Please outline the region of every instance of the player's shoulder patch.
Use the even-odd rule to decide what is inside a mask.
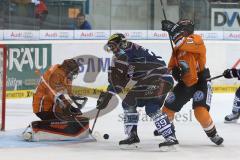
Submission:
[[[202,37],[200,35],[194,34],[193,33],[192,37],[195,44],[199,45],[204,43]]]
[[[193,38],[189,37],[186,39],[186,44],[194,44],[194,42]]]

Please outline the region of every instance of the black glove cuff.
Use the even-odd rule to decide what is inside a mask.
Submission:
[[[235,69],[232,69],[232,73],[233,77],[239,77],[237,69],[233,68]]]
[[[181,81],[181,69],[178,67],[173,67],[172,71],[172,75],[175,80],[177,81]]]
[[[199,72],[198,73],[198,79],[199,81],[203,81],[211,77],[209,68],[205,68],[203,71]]]

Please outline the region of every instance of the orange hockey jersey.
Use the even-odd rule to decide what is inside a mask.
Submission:
[[[188,72],[183,75],[182,79],[185,85],[190,86],[191,86],[197,83],[198,79],[197,73],[201,71],[205,68],[206,60],[206,49],[203,41],[200,35],[192,34],[191,36],[185,37],[177,43],[174,49],[174,52],[171,57],[168,65],[168,69],[171,70],[174,66],[178,66],[181,62],[183,62],[187,64],[189,68]]]
[[[67,94],[72,95],[72,81],[68,79],[67,80],[67,76],[65,72],[60,66],[59,64],[58,64],[51,67],[43,74],[43,78],[56,94],[58,92],[65,93],[69,93]],[[40,81],[33,96],[33,105],[32,103],[33,108],[33,112],[36,113],[44,111],[52,111],[52,110],[54,103],[54,99],[55,97],[53,93],[52,92],[43,81],[44,80],[40,80]]]

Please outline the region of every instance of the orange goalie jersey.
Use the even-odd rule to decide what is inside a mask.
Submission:
[[[70,96],[72,93],[71,89],[72,83],[72,81],[67,78],[67,75],[61,65],[57,64],[48,69],[43,75],[43,77],[47,84],[52,88],[55,93],[59,92],[64,93],[68,93]],[[49,89],[45,83],[41,80],[38,85],[36,89],[36,91],[33,96],[33,112],[36,113],[45,111],[50,112],[54,111],[52,110],[54,103],[54,94]]]
[[[173,67],[179,65],[183,62],[188,65],[189,70],[182,76],[182,80],[186,86],[191,86],[195,84],[196,84],[198,80],[198,75],[197,77],[198,72],[203,71],[205,67],[206,61],[206,49],[203,41],[200,35],[192,34],[191,36],[185,37],[177,43],[174,49],[175,52],[172,55],[170,61],[168,65],[169,70],[172,70]]]

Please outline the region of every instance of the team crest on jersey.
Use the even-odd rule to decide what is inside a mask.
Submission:
[[[204,93],[202,91],[198,91],[194,93],[193,100],[197,102],[198,101],[200,101],[204,99]]]
[[[174,102],[176,98],[174,93],[173,92],[169,92],[169,94],[166,99],[166,102],[169,103],[173,103]]]

